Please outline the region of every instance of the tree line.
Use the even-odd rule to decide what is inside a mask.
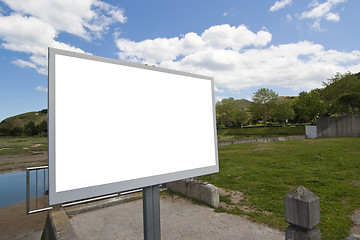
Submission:
[[[35,135],[47,136],[47,122],[48,121],[44,120],[38,124],[36,124],[32,121],[29,122],[24,125],[24,127],[15,127],[10,129],[5,127],[0,128],[0,137],[1,135],[8,136],[24,136],[22,135],[29,136],[37,136]]]
[[[315,123],[317,117],[334,116],[353,114],[359,113],[360,109],[360,73],[354,74],[349,72],[344,74],[337,73],[335,76],[323,82],[323,88],[318,88],[308,92],[304,91],[299,93],[297,97],[280,97],[279,94],[268,88],[260,88],[253,96],[251,101],[243,99],[225,98],[216,104],[216,116],[218,128],[242,127],[249,124],[253,125],[257,124],[270,125],[274,124],[283,125],[290,123]]]

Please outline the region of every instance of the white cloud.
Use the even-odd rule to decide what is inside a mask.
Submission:
[[[51,47],[80,52],[85,52],[77,47],[56,40],[57,36],[62,32],[66,32],[89,40],[93,38],[101,38],[102,34],[106,32],[111,24],[118,22],[123,23],[127,20],[123,10],[115,6],[96,0],[81,0],[71,1],[55,0],[51,1],[45,0],[2,0],[13,12],[7,15],[0,15],[0,34],[1,44],[5,49],[31,54],[29,60],[18,59],[12,62],[19,66],[32,68],[42,74],[47,74],[47,48]]]
[[[124,23],[126,20],[123,9],[118,8],[115,6],[96,0],[77,0],[71,1],[55,0],[51,1],[45,0],[29,0],[25,1],[21,0],[1,0],[4,2],[14,11],[22,15],[31,15],[52,26],[57,31],[64,31],[84,38],[88,38],[91,36],[100,37],[103,31],[107,29],[109,25],[118,22]]]
[[[289,14],[287,14],[286,17],[288,22],[291,22],[292,20],[292,16]]]
[[[328,0],[320,4],[317,0],[313,0],[309,6],[311,10],[301,13],[299,17],[301,19],[314,19],[313,28],[313,29],[317,30],[321,30],[320,23],[321,20],[324,19],[328,21],[338,22],[340,21],[340,17],[338,13],[336,13],[332,12],[333,8],[334,8],[339,4],[347,2],[347,0]]]
[[[330,21],[339,22],[340,20],[339,14],[335,13],[328,13],[326,16],[326,20]]]
[[[97,38],[101,38],[101,35],[109,29],[109,26],[117,22],[124,23],[128,20],[127,19],[124,14],[124,10],[122,9],[117,8],[117,7],[107,3],[96,0],[93,5],[93,10],[95,13],[92,18],[91,18],[86,22],[85,22],[84,26],[88,28],[92,34],[96,36]]]
[[[232,18],[236,16],[238,12],[239,11],[235,8],[232,8],[227,11],[223,13],[223,17]]]
[[[215,102],[221,102],[222,100],[223,99],[228,97],[222,96],[215,96]]]
[[[128,60],[157,65],[162,67],[211,76],[215,78],[217,92],[222,93],[226,91],[239,91],[251,87],[271,86],[289,88],[293,90],[309,90],[323,86],[321,82],[338,72],[345,72],[356,69],[360,71],[360,51],[342,52],[334,50],[327,50],[321,45],[306,41],[279,45],[267,46],[271,39],[271,33],[264,31],[252,32],[244,26],[234,27],[228,25],[212,26],[200,35],[189,33],[182,37],[152,39],[136,42],[125,39],[118,39],[116,42],[119,49],[119,59]]]
[[[47,93],[48,92],[48,88],[46,88],[42,86],[37,86],[35,90],[38,91]]]
[[[215,86],[214,87],[215,92],[219,93],[223,93],[225,91],[222,89],[220,89]]]
[[[21,59],[16,59],[18,60],[13,61],[14,64],[20,66],[18,67],[27,68],[31,68],[35,69],[37,68],[35,64],[31,62],[25,61]]]
[[[276,11],[281,9],[292,3],[292,0],[280,0],[282,1],[277,1],[270,7],[269,11]]]
[[[320,20],[318,19],[314,21],[311,27],[313,30],[319,31],[323,31],[324,29],[321,28],[320,24]]]
[[[18,14],[12,14],[14,15],[0,17],[0,35],[3,40],[3,47],[10,50],[23,52],[37,54],[43,54],[47,51],[42,46],[49,44],[56,36],[56,32],[54,28],[38,19],[34,17],[25,17]]]
[[[35,70],[39,73],[45,75],[47,75],[47,69],[42,65],[37,65],[32,62],[27,61],[20,59],[16,59],[18,60],[14,60],[12,63],[22,68],[30,68]]]
[[[72,51],[83,52],[82,50],[64,43],[59,42],[55,40],[57,34],[54,28],[35,17],[26,17],[15,13],[9,16],[0,16],[0,38],[3,40],[2,45],[5,49],[31,54],[30,61],[26,61],[21,59],[18,59],[12,62],[21,67],[27,67],[35,69],[37,72],[47,75],[47,47],[54,47]]]
[[[266,46],[267,43],[271,41],[271,34],[264,30],[254,33],[252,31],[248,30],[246,26],[242,25],[235,27],[226,24],[224,25],[217,25],[205,30],[200,36],[195,33],[189,33],[182,37],[166,38],[157,38],[153,40],[145,40],[140,42],[136,42],[121,38],[116,40],[116,44],[120,51],[118,56],[122,59],[142,62],[152,64],[165,61],[172,61],[183,56],[188,56],[196,52],[198,53],[203,50],[214,49],[230,50],[238,51],[246,47],[252,46],[259,47]]]

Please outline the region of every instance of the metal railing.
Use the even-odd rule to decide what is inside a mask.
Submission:
[[[40,166],[38,167],[31,167],[26,169],[26,213],[29,214],[40,212],[52,209],[47,203],[46,198],[46,181],[47,177],[46,176],[46,171],[48,168],[48,166]],[[31,176],[31,172],[35,172],[35,208],[34,210],[30,210],[31,201],[30,197],[31,193],[30,184]],[[42,208],[39,208],[39,201],[42,196],[43,204]],[[40,188],[42,187],[42,189],[39,189],[39,181],[40,179],[40,183],[43,179],[42,185],[41,183]]]
[[[48,191],[46,188],[47,178],[47,174],[48,166],[41,166],[37,167],[31,167],[26,169],[26,212],[28,215],[53,209],[53,206],[49,206],[47,196]],[[64,207],[80,204],[101,200],[109,198],[118,197],[125,195],[142,191],[142,188],[133,190],[122,192],[87,199],[66,203],[60,205]],[[32,201],[36,202],[32,204],[35,209],[30,210],[31,206],[31,188],[30,190],[31,172],[35,171],[35,199]],[[42,197],[43,204],[39,203]],[[39,181],[43,180],[42,184],[39,184]],[[41,189],[38,189],[39,185]],[[40,209],[40,205],[42,205]]]

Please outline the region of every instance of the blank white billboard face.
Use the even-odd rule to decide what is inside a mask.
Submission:
[[[117,192],[218,172],[217,140],[215,122],[213,82],[212,78],[110,59],[49,48],[49,196],[51,205],[110,193]]]

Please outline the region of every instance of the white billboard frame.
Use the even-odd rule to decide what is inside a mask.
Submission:
[[[214,87],[214,79],[210,77],[135,63],[57,49],[49,47],[48,98],[49,175],[49,204],[52,205],[139,188],[151,186],[188,178],[219,172],[216,126]]]

